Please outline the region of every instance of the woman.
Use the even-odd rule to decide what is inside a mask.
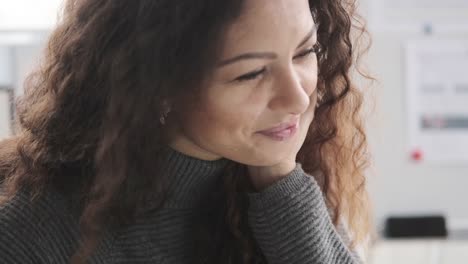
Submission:
[[[2,143],[0,172],[3,178],[3,199],[0,215],[0,257],[7,263],[359,263],[354,247],[367,236],[366,197],[363,170],[366,164],[365,139],[359,115],[361,95],[352,85],[348,74],[353,54],[350,38],[352,5],[339,0],[248,0],[242,1],[194,0],[70,0],[66,5],[64,17],[50,38],[46,55],[40,68],[29,80],[25,95],[18,104],[19,131],[16,136]]]

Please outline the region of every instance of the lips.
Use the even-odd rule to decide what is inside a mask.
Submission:
[[[289,123],[284,123],[269,129],[257,132],[261,135],[263,135],[273,140],[278,141],[284,141],[291,138],[295,135],[298,128],[298,124],[296,121],[295,123],[291,122]]]
[[[297,118],[296,120],[289,122],[285,122],[271,128],[265,130],[259,131],[259,133],[268,134],[276,134],[283,131],[290,129],[296,126],[297,122]]]
[[[299,117],[295,117],[295,118],[287,122],[283,122],[270,128],[256,132],[259,134],[265,136],[270,139],[276,141],[285,141],[292,138],[296,133],[298,129],[299,123]]]

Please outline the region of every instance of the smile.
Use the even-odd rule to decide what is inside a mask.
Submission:
[[[278,131],[270,132],[266,131],[262,131],[258,132],[260,134],[268,137],[274,140],[281,141],[287,140],[288,139],[294,136],[297,130],[298,126],[298,125],[296,122],[295,124],[284,129]]]

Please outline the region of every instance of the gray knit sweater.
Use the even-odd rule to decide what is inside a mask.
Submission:
[[[259,193],[249,193],[250,206],[247,212],[250,226],[257,241],[269,264],[340,263],[338,264],[359,263],[355,255],[347,249],[345,242],[347,238],[345,234],[340,234],[332,224],[320,190],[314,178],[306,174],[298,163],[295,169],[283,179]],[[143,214],[130,226],[107,235],[91,259],[90,263],[143,263],[176,264],[190,263],[190,249],[194,247],[190,236],[193,216],[200,213],[200,205],[210,192],[219,187],[220,173],[229,160],[206,161],[197,159],[172,150],[168,163],[176,172],[171,178],[170,186],[173,191],[162,209]],[[19,192],[12,200],[0,206],[0,263],[24,264],[33,263],[62,264],[67,262],[76,249],[79,234],[77,220],[71,212],[65,198],[56,193],[50,192],[43,196],[32,206],[27,194]]]

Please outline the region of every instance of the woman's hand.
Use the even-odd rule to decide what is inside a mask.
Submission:
[[[296,133],[294,140],[291,144],[294,144],[293,150],[287,158],[276,164],[269,166],[248,166],[250,180],[254,188],[258,191],[264,189],[285,177],[296,167],[296,156],[303,144],[311,123],[314,117],[317,100],[317,88],[312,94],[310,98],[310,103],[308,109],[300,116],[299,125],[299,129]]]

